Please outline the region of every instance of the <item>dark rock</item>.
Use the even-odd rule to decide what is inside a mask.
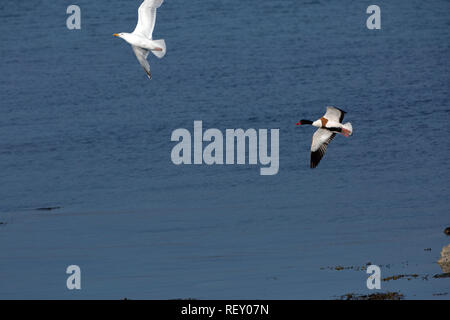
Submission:
[[[35,209],[35,210],[40,211],[48,211],[55,210],[63,208],[58,206],[56,207],[44,207]]]
[[[448,295],[448,292],[443,292],[445,293],[434,293],[433,296],[443,296]]]
[[[345,295],[341,296],[341,300],[399,300],[403,299],[404,295],[398,292],[387,292],[385,293],[375,293],[367,295],[358,295],[350,293]]]
[[[444,273],[440,274],[437,274],[432,277],[434,278],[450,278],[450,273]]]
[[[419,277],[419,275],[415,274],[403,274],[399,275],[396,275],[392,276],[382,279],[382,281],[398,280],[399,279],[405,278],[409,280]]]

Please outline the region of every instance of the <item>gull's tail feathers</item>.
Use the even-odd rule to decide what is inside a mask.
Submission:
[[[166,52],[166,45],[164,39],[159,39],[161,40],[152,40],[158,47],[162,49],[162,51],[158,51],[154,50],[151,51],[155,56],[159,58],[163,58],[165,56]]]

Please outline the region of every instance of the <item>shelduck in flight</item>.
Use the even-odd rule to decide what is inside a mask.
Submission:
[[[314,169],[318,165],[325,153],[328,145],[334,138],[338,132],[346,137],[348,137],[354,133],[350,121],[342,125],[342,121],[346,112],[334,107],[327,107],[327,110],[324,116],[315,121],[301,120],[296,125],[311,125],[319,128],[314,134],[312,139],[310,167]]]

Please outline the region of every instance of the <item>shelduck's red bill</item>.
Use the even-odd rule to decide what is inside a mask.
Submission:
[[[301,121],[300,121],[295,124],[297,125],[301,125],[302,124]]]

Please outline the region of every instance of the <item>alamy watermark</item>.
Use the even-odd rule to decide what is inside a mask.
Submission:
[[[77,29],[77,30],[81,29],[81,10],[79,6],[75,5],[71,5],[67,7],[66,13],[71,15],[67,18],[66,23],[66,25],[69,30],[72,30]]]
[[[66,25],[69,30],[81,30],[81,8],[77,5],[72,4],[68,6],[65,13],[70,15],[66,21]],[[370,30],[377,30],[381,29],[381,8],[377,5],[371,5],[366,8],[366,13],[371,15],[366,19],[366,27]]]
[[[375,289],[381,289],[381,270],[379,266],[375,265],[369,265],[367,268],[367,274],[371,274],[367,280],[366,284],[368,289],[372,290]]]
[[[66,273],[71,275],[67,278],[66,284],[67,288],[67,289],[71,290],[78,289],[76,290],[81,290],[81,270],[79,266],[77,265],[71,265],[67,267],[66,272]]]
[[[253,165],[257,165],[259,159],[259,164],[264,167],[260,168],[260,175],[274,175],[278,173],[279,167],[279,129],[270,129],[270,153],[268,147],[268,129],[248,129],[244,131],[243,129],[226,129],[224,134],[219,129],[211,128],[203,132],[202,121],[194,121],[193,138],[189,130],[182,128],[177,129],[172,132],[171,141],[178,142],[173,148],[171,154],[171,160],[176,165],[186,164],[229,165],[237,164],[240,165],[247,164],[247,153],[248,155],[248,164]],[[209,143],[203,148],[203,141]]]
[[[366,25],[369,30],[378,29],[376,30],[381,29],[381,10],[379,6],[375,5],[371,5],[367,8],[366,13],[368,14],[372,14],[367,18]]]

